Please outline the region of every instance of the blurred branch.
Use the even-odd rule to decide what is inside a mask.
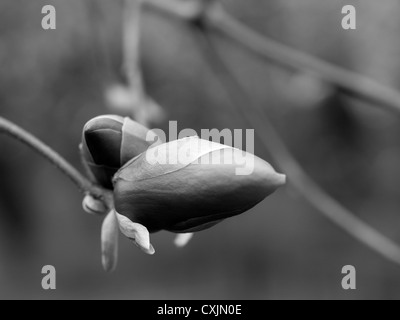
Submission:
[[[86,178],[61,156],[48,146],[28,132],[11,122],[1,117],[0,118],[0,134],[5,134],[23,143],[42,156],[56,167],[74,183],[79,189],[81,191],[86,194],[90,194],[95,198],[104,200],[105,202],[109,204],[111,199],[109,192],[94,184]]]
[[[186,20],[195,20],[204,12],[203,18],[208,26],[225,36],[233,40],[238,44],[261,57],[275,62],[286,67],[311,73],[323,80],[336,86],[346,93],[374,104],[378,104],[392,111],[400,112],[400,92],[394,89],[385,86],[372,79],[329,63],[312,56],[279,43],[253,30],[237,20],[225,11],[219,2],[213,2],[207,10],[184,9],[183,4],[185,2],[191,3],[200,1],[193,0],[189,1],[175,0],[147,0],[146,3],[161,11]]]
[[[199,35],[205,57],[212,68],[216,77],[224,88],[229,98],[237,113],[247,121],[250,126],[254,128],[259,138],[262,142],[264,146],[269,152],[278,166],[287,174],[290,180],[290,186],[295,189],[298,193],[326,217],[353,237],[380,254],[387,259],[400,265],[400,247],[392,241],[384,236],[360,219],[325,192],[317,183],[313,181],[293,156],[288,149],[266,114],[264,109],[256,104],[230,70],[226,63],[224,58],[220,56],[218,50],[214,45],[206,30],[200,29]],[[244,109],[243,106],[250,106],[251,110]]]
[[[116,77],[112,64],[112,60],[109,43],[107,37],[108,36],[102,28],[104,25],[108,8],[103,8],[104,3],[94,0],[89,0],[82,3],[86,6],[86,12],[90,28],[91,35],[90,40],[92,41],[91,52],[93,56],[93,61],[95,64],[95,70],[98,82],[102,87],[108,82]]]
[[[157,9],[161,11],[183,19],[188,20],[192,20],[197,18],[202,15],[204,9],[204,5],[203,0],[145,0],[145,4],[147,4],[153,8]]]
[[[136,95],[143,99],[144,95],[144,88],[142,76],[142,72],[140,66],[140,37],[141,31],[140,27],[141,23],[141,15],[143,0],[125,0],[123,23],[123,59],[124,67],[128,82],[132,90],[134,90]]]
[[[141,20],[144,0],[124,0],[123,34],[123,63],[128,83],[128,87],[122,91],[124,96],[128,98],[130,106],[133,111],[133,118],[140,123],[146,126],[150,126],[150,121],[159,122],[164,118],[164,114],[160,106],[152,99],[147,95],[144,84],[141,66],[141,52],[140,48],[141,38]]]

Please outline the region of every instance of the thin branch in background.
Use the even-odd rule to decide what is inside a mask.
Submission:
[[[144,99],[144,86],[142,76],[140,52],[141,22],[142,9],[143,5],[143,0],[125,0],[123,14],[124,14],[123,21],[123,65],[128,82],[131,88],[140,99]]]
[[[246,49],[255,54],[270,61],[277,63],[282,66],[311,73],[317,77],[339,88],[345,93],[379,106],[398,113],[400,112],[400,92],[394,89],[385,86],[372,79],[329,63],[310,55],[289,47],[267,37],[251,29],[227,13],[219,2],[214,2],[209,9],[205,11],[205,18],[209,27],[234,41]],[[178,7],[182,1],[176,0],[147,0],[146,2],[154,8],[181,19],[190,20],[194,19],[194,13],[188,14]]]
[[[204,5],[203,0],[146,0],[145,4],[153,8],[160,10],[160,11],[180,18],[186,20],[192,20],[196,19],[203,14],[204,9]]]
[[[109,191],[105,190],[91,182],[86,178],[61,156],[56,152],[33,135],[10,121],[0,117],[0,134],[5,134],[17,140],[26,145],[49,161],[73,182],[79,189],[79,190],[85,194],[89,194],[98,199],[104,200],[108,205],[112,199],[112,195],[109,194]]]
[[[399,265],[400,265],[400,247],[392,241],[360,219],[325,192],[317,183],[313,181],[297,161],[288,149],[266,114],[265,110],[256,104],[233,73],[232,73],[208,34],[207,31],[202,30],[197,32],[205,58],[210,65],[219,81],[226,91],[229,98],[236,111],[257,133],[264,146],[276,163],[289,177],[289,186],[293,188],[306,200],[330,220],[353,237],[387,259]],[[249,106],[251,110],[245,110],[242,106]]]
[[[92,51],[93,59],[96,69],[95,67],[96,76],[98,79],[99,84],[103,86],[109,84],[106,82],[112,81],[118,77],[112,65],[112,58],[106,32],[102,28],[103,25],[106,18],[106,12],[108,8],[102,8],[106,4],[95,0],[89,0],[82,3],[86,5],[86,10],[91,36],[90,38],[93,44],[91,45]]]
[[[108,95],[110,101],[113,101],[115,106],[119,106],[132,110],[133,118],[138,122],[146,126],[150,126],[150,122],[160,122],[164,117],[164,113],[159,105],[147,95],[144,83],[141,66],[141,29],[143,5],[144,0],[124,0],[123,21],[122,32],[123,30],[123,66],[128,84],[127,89],[121,86],[117,86],[110,91]]]

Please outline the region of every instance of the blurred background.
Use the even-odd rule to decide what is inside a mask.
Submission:
[[[100,231],[102,219],[87,215],[81,208],[81,196],[71,182],[45,161],[17,142],[0,136],[0,299],[51,299],[400,299],[400,268],[364,246],[333,225],[292,191],[282,189],[249,212],[198,234],[185,249],[176,249],[173,244],[174,235],[164,232],[151,236],[157,255],[149,257],[143,254],[127,240],[121,237],[119,267],[112,275],[102,271],[100,256]],[[102,0],[0,0],[0,115],[15,122],[36,135],[81,169],[78,150],[83,124],[94,116],[107,113],[128,114],[126,110],[111,108],[104,92],[122,81],[121,2]],[[284,140],[310,175],[347,207],[395,241],[400,242],[400,132],[399,119],[373,106],[345,96],[312,75],[289,71],[261,60],[221,38],[219,48],[256,103],[267,109]],[[400,90],[400,39],[400,3],[396,0],[375,1],[263,0],[225,0],[227,10],[253,28],[283,43],[373,78],[386,85]],[[184,23],[151,9],[145,9],[142,31],[142,65],[147,91],[165,110],[166,119],[153,127],[167,128],[168,120],[178,120],[179,129],[224,128],[249,128],[236,117],[230,103],[201,54],[197,41]],[[344,291],[341,286],[341,267],[351,264],[357,268],[357,291]],[[45,31],[41,28],[41,8],[47,4],[55,5],[57,12],[57,30]],[[341,28],[342,6],[354,4],[357,10],[357,30],[345,31]],[[57,290],[47,292],[41,288],[42,266],[55,265],[57,272]],[[255,144],[256,154],[267,160],[271,158],[261,145]]]

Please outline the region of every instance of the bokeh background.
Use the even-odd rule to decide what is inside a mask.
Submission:
[[[0,299],[365,299],[400,299],[400,268],[363,246],[328,221],[289,189],[282,189],[249,212],[196,235],[188,247],[177,250],[172,243],[174,235],[162,232],[151,237],[157,253],[151,257],[144,255],[126,239],[121,238],[119,267],[114,274],[105,274],[101,268],[99,236],[102,219],[85,214],[81,207],[81,196],[72,184],[53,167],[25,147],[6,137],[0,137]],[[121,38],[121,2],[102,0],[0,0],[0,115],[13,121],[35,134],[80,168],[78,149],[82,127],[92,116],[125,111],[110,109],[105,98],[106,89],[122,81]],[[287,144],[312,177],[359,216],[399,243],[400,209],[400,119],[377,108],[341,94],[311,75],[287,71],[276,65],[260,60],[221,38],[220,49],[255,101],[267,109]],[[224,2],[230,12],[255,29],[281,42],[373,78],[391,87],[400,89],[400,19],[400,3],[396,0],[375,1],[263,0],[228,0]],[[149,93],[166,110],[167,120],[177,120],[180,128],[247,128],[235,115],[231,106],[203,58],[197,42],[184,23],[152,10],[146,10],[142,30],[142,53],[145,82]],[[341,27],[341,7],[351,3],[357,7],[357,31],[344,31]],[[48,3],[57,8],[57,31],[44,31],[41,27],[41,8]],[[357,291],[344,291],[341,287],[341,267],[350,264],[357,268]],[[41,287],[41,268],[49,263],[57,269],[57,291],[44,291]],[[269,161],[270,156],[260,145],[256,145],[256,154]],[[153,126],[166,129],[166,120]]]

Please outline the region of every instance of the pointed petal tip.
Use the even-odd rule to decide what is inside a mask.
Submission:
[[[150,255],[154,255],[155,254],[155,250],[153,246],[150,244],[150,247],[146,253]]]
[[[287,182],[287,176],[284,174],[277,173],[276,176],[276,183],[278,186],[279,187],[284,186]]]
[[[136,241],[134,239],[130,239],[140,250],[149,255],[153,255],[155,254],[155,250],[153,246],[150,244],[151,245],[147,248],[142,245],[141,245]]]
[[[135,223],[126,217],[117,213],[116,214],[119,224],[120,229],[123,234],[132,241],[144,252],[152,256],[155,252],[154,248],[150,242],[150,235],[146,227],[138,223]]]

